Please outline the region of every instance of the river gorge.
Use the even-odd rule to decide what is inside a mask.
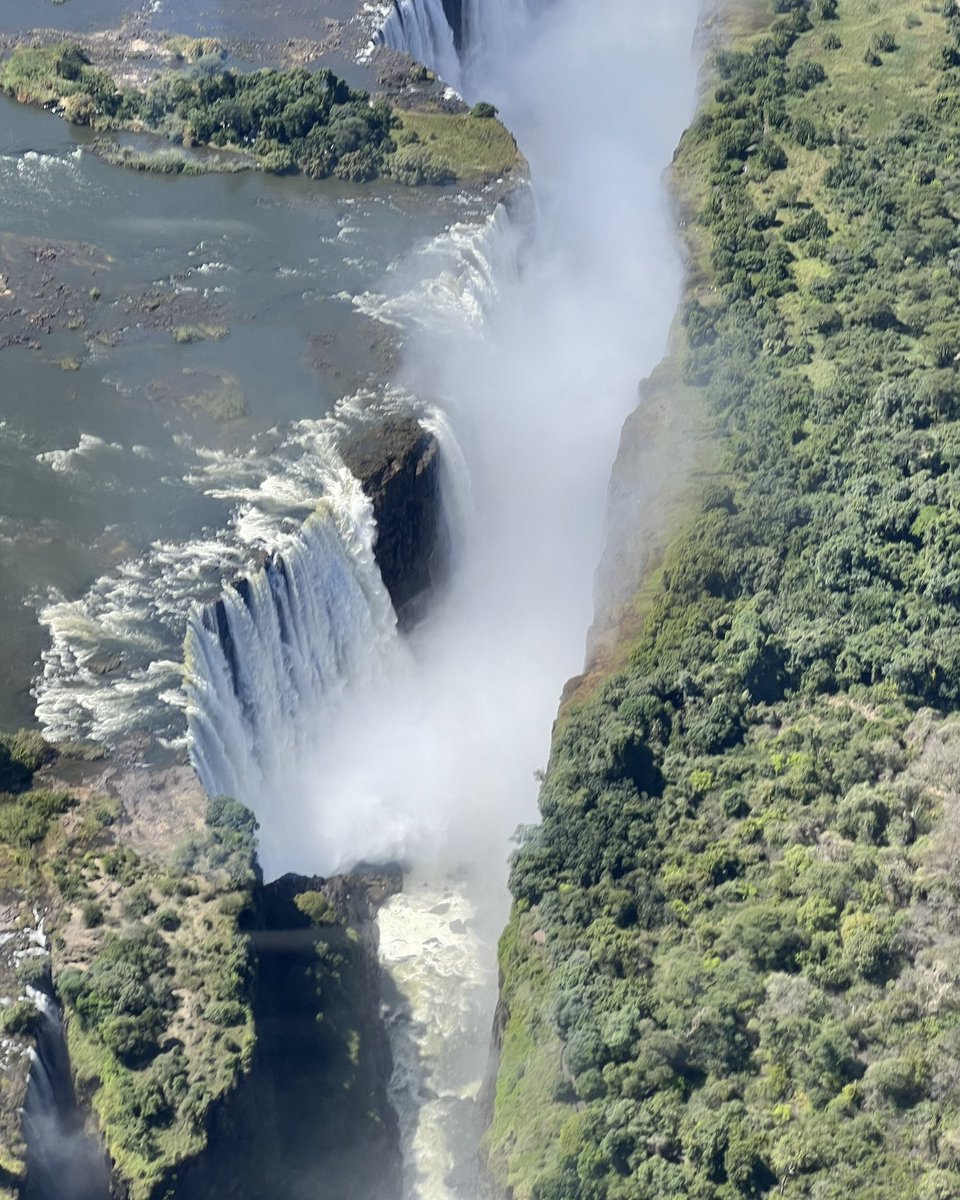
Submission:
[[[323,182],[246,172],[167,177],[121,170],[91,152],[86,135],[37,110],[0,98],[2,290],[32,298],[5,318],[0,446],[0,621],[4,630],[0,717],[8,728],[37,721],[50,742],[98,742],[125,771],[176,769],[189,760],[208,796],[229,795],[256,814],[262,880],[346,876],[374,865],[403,867],[402,890],[381,898],[368,935],[384,975],[378,1017],[389,1041],[403,1186],[390,1183],[382,1200],[466,1200],[479,1195],[477,1165],[497,993],[496,944],[510,909],[505,874],[516,827],[537,821],[537,790],[564,681],[582,671],[586,633],[595,615],[594,576],[606,545],[609,475],[639,384],[662,356],[681,291],[683,264],[662,177],[695,103],[697,3],[628,4],[623,0],[472,0],[453,12],[433,0],[405,0],[378,13],[360,63],[383,46],[423,62],[467,100],[494,104],[529,165],[528,175],[471,189]],[[351,469],[350,443],[413,417],[430,445],[411,477],[428,472],[434,513],[423,594],[409,610],[388,581],[373,500]],[[159,28],[213,36],[221,32],[218,7],[192,15],[158,4],[144,18]],[[109,5],[72,1],[44,12],[44,24],[98,28],[117,19]],[[283,1195],[344,1195],[313,1177]],[[315,14],[292,6],[290,28],[309,37]],[[221,19],[235,37],[244,6]]]

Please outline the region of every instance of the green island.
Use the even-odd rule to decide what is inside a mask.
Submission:
[[[613,668],[586,680],[560,714],[541,798],[542,825],[522,831],[512,865],[513,914],[501,944],[500,1071],[484,1155],[492,1193],[520,1200],[800,1200],[945,1200],[960,1195],[960,860],[957,835],[960,806],[960,388],[960,15],[955,5],[863,0],[769,0],[728,10],[698,118],[682,140],[672,174],[690,248],[688,286],[671,358],[657,377],[713,430],[712,468],[676,528],[662,570],[639,593]]]
[[[176,145],[150,151],[103,140],[97,147],[106,160],[140,170],[194,175],[209,170],[237,170],[252,166],[276,173],[300,172],[316,180],[331,177],[363,183],[382,177],[412,186],[492,179],[520,169],[523,163],[515,142],[490,105],[478,104],[469,112],[449,112],[437,107],[409,113],[387,99],[353,89],[327,69],[311,72],[303,68],[266,68],[244,73],[225,66],[216,54],[201,55],[192,69],[163,72],[143,90],[120,87],[110,73],[95,65],[80,44],[66,41],[54,46],[18,46],[0,67],[0,90],[19,101],[51,108],[71,123],[107,134],[114,132],[160,135]],[[196,147],[230,153],[205,158],[189,153]]]

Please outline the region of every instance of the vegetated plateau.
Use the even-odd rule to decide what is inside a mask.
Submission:
[[[502,942],[501,1060],[485,1157],[493,1191],[523,1200],[734,1200],[738,1197],[943,1200],[960,1195],[960,787],[960,484],[960,233],[960,16],[955,6],[866,0],[779,0],[730,8],[711,64],[710,91],[679,149],[672,181],[688,220],[690,279],[667,378],[699,403],[715,433],[717,467],[675,538],[658,577],[640,593],[620,667],[562,710],[541,798],[542,824],[524,831],[512,865],[513,914]]]
[[[107,142],[99,148],[107,160],[138,169],[166,173],[196,173],[256,166],[275,173],[299,171],[315,179],[332,177],[362,183],[384,176],[410,186],[495,178],[518,169],[522,162],[515,143],[490,106],[482,103],[469,112],[452,112],[437,106],[408,114],[383,96],[372,99],[367,92],[353,89],[327,69],[311,72],[303,68],[266,68],[246,73],[224,66],[218,55],[202,54],[188,70],[163,72],[144,90],[120,86],[108,72],[94,65],[86,51],[75,41],[52,46],[18,46],[0,68],[0,89],[18,100],[54,109],[71,123],[97,130],[160,134],[178,146],[148,152]],[[197,147],[231,151],[231,157],[201,158],[183,153]]]

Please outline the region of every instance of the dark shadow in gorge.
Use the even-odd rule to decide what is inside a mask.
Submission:
[[[220,1113],[211,1132],[210,1147],[201,1160],[183,1172],[175,1190],[177,1200],[260,1200],[267,1194],[291,1200],[397,1200],[401,1192],[399,1135],[396,1116],[386,1097],[392,1059],[380,1017],[380,983],[374,918],[378,904],[401,886],[400,870],[390,867],[327,880],[289,875],[263,887],[251,933],[257,960],[253,994],[257,1042],[251,1074]]]

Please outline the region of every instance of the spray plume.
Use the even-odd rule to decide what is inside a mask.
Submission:
[[[549,729],[564,679],[578,670],[591,613],[591,578],[600,556],[606,486],[621,424],[636,402],[636,382],[659,358],[678,295],[682,271],[661,180],[694,99],[694,0],[638,5],[618,0],[557,0],[535,17],[522,7],[500,24],[467,7],[464,62],[458,83],[469,98],[495,102],[530,162],[533,188],[481,228],[456,228],[421,253],[432,273],[419,277],[415,261],[399,271],[409,288],[382,298],[383,315],[409,328],[401,384],[444,411],[469,471],[468,511],[452,585],[432,616],[378,668],[343,681],[335,707],[287,713],[285,729],[260,729],[257,755],[233,766],[232,788],[261,818],[264,871],[334,872],[362,860],[502,864],[511,830],[535,814],[535,769],[545,761]]]

